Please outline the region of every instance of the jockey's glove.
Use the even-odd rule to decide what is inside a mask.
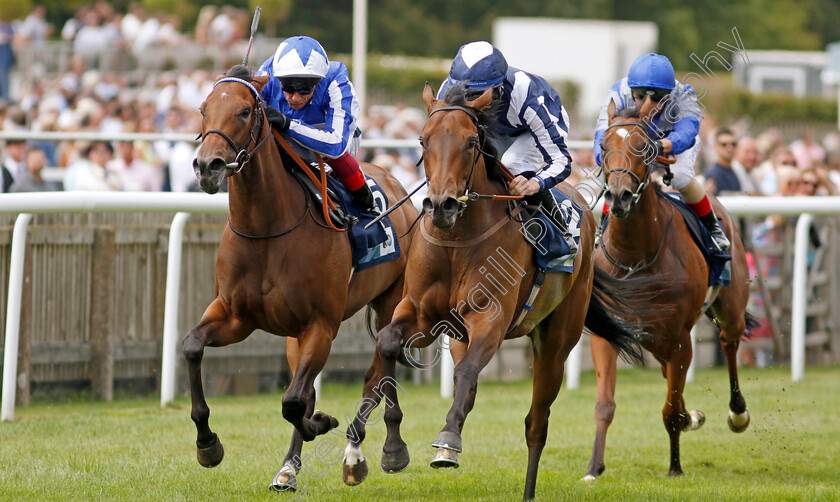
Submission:
[[[662,156],[664,152],[664,148],[663,144],[661,140],[656,140],[652,143],[654,144],[656,156]]]
[[[265,111],[268,121],[271,125],[274,128],[280,132],[284,132],[288,130],[291,122],[289,118],[277,109],[271,106],[265,106]]]

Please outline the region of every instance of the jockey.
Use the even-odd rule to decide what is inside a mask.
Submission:
[[[596,164],[601,165],[601,142],[609,125],[610,107],[614,106],[615,114],[627,108],[640,108],[648,96],[657,104],[648,129],[648,133],[660,153],[676,155],[676,162],[670,166],[673,177],[671,185],[680,192],[688,206],[695,212],[710,232],[719,253],[729,248],[730,244],[713,210],[705,190],[695,178],[694,165],[700,150],[699,125],[703,118],[694,88],[676,80],[674,70],[668,58],[662,55],[650,53],[638,57],[632,64],[627,77],[613,84],[597,120],[594,144]]]
[[[564,233],[568,231],[554,199],[548,189],[567,178],[571,172],[571,158],[566,147],[569,119],[558,94],[547,81],[536,75],[509,66],[501,52],[487,41],[470,42],[461,47],[451,65],[449,76],[438,91],[438,99],[442,99],[447,91],[459,82],[465,82],[468,100],[476,99],[488,88],[493,87],[493,106],[498,106],[499,111],[495,131],[500,138],[501,162],[516,176],[510,183],[511,194],[529,196],[534,194],[547,210]],[[537,173],[528,179],[521,174],[527,171]]]
[[[294,36],[281,42],[274,55],[266,60],[255,75],[271,75],[260,94],[266,104],[265,110],[270,124],[302,145],[322,155],[340,181],[351,193],[354,200],[363,212],[376,213],[373,195],[354,155],[358,151],[361,133],[356,125],[360,105],[349,77],[347,67],[341,62],[330,62],[324,49],[315,39],[307,36]]]

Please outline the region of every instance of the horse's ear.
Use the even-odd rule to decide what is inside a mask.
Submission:
[[[618,115],[616,111],[616,106],[615,102],[611,99],[608,105],[607,112],[608,110],[608,123],[611,124],[615,119]]]
[[[434,105],[437,101],[434,96],[434,91],[430,83],[427,81],[425,84],[424,90],[422,95],[427,109],[427,113],[431,113],[431,112],[434,107]]]
[[[639,116],[642,121],[649,123],[657,112],[657,104],[652,100],[650,96],[646,96],[645,100],[642,104],[639,112]]]
[[[479,97],[472,101],[467,101],[466,105],[478,110],[482,110],[491,103],[494,88],[491,86],[482,93]]]
[[[261,92],[263,88],[266,84],[270,75],[261,75],[263,76],[254,77],[251,82],[252,84],[258,92]]]

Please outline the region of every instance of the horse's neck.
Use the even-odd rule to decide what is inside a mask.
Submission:
[[[663,235],[669,222],[668,209],[662,205],[663,201],[655,193],[653,187],[649,185],[644,191],[636,207],[624,218],[611,217],[607,229],[606,244],[609,248],[611,254],[622,257],[621,262],[642,262],[653,258],[658,251]]]
[[[237,231],[252,235],[265,235],[279,232],[292,226],[300,217],[305,205],[302,192],[297,183],[284,167],[278,149],[269,141],[257,151],[239,173],[233,174],[229,179],[229,192],[230,220]]]

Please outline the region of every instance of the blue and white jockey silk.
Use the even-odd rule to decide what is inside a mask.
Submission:
[[[668,138],[672,143],[672,153],[678,157],[678,163],[680,154],[696,146],[700,123],[703,119],[703,115],[698,103],[695,91],[692,86],[676,81],[675,89],[665,98],[666,102],[662,111],[654,117],[649,126],[648,133],[652,139]],[[609,92],[606,102],[602,105],[596,125],[596,130],[594,140],[594,152],[597,165],[601,165],[601,142],[609,125],[608,107],[610,103],[614,103],[616,113],[636,106],[631,89],[628,85],[626,77],[614,83]]]
[[[512,139],[512,143],[500,159],[515,175],[527,171],[537,171],[541,165],[546,165],[534,178],[539,182],[541,191],[551,187],[566,179],[571,172],[571,157],[567,149],[569,118],[558,94],[547,81],[540,77],[509,66],[503,84],[501,111],[494,128],[495,133],[499,136]],[[449,77],[443,83],[438,92],[438,99],[443,99],[445,92],[458,82]]]
[[[303,146],[331,158],[339,157],[346,152],[355,155],[359,146],[359,134],[356,122],[360,109],[360,104],[349,78],[348,70],[343,63],[331,61],[325,76],[315,87],[311,100],[301,110],[294,110],[289,105],[283,93],[279,80],[273,77],[275,58],[271,57],[265,61],[255,75],[269,75],[270,77],[260,93],[266,104],[275,108],[291,119],[288,135]]]

